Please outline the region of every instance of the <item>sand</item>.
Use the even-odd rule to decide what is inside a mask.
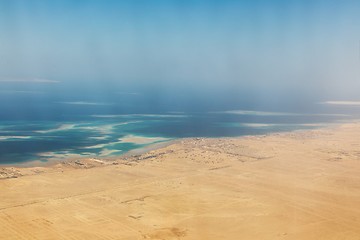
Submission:
[[[89,159],[73,160],[49,166],[25,168],[13,167],[0,167],[0,239],[184,239],[292,239],[327,239],[360,239],[360,124],[353,123],[327,129],[235,138],[209,139],[187,139],[147,153],[125,159]]]
[[[123,137],[118,140],[122,143],[126,143],[143,144],[149,144],[164,141],[168,140],[167,138],[157,137],[145,137],[130,135]]]

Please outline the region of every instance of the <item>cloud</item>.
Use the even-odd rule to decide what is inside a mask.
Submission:
[[[158,118],[181,118],[188,117],[188,115],[181,114],[183,115],[177,114],[120,114],[118,115],[91,115],[92,117],[97,118],[114,118],[131,117],[141,117]]]
[[[249,127],[254,128],[264,128],[277,126],[276,124],[272,124],[260,123],[242,123],[241,126]]]
[[[111,118],[124,117],[124,115],[91,115],[91,117],[98,118]]]
[[[238,110],[229,110],[231,111],[213,112],[214,113],[223,113],[230,114],[243,115],[247,115],[264,116],[296,116],[300,114],[292,113],[278,112],[274,112],[256,111]]]
[[[212,112],[210,113],[225,114],[245,115],[254,116],[310,116],[337,117],[349,117],[350,115],[345,114],[317,113],[301,113],[281,112],[274,112],[256,111],[236,110],[231,110],[229,111]]]
[[[44,92],[38,91],[30,91],[14,90],[0,90],[0,93],[9,94],[44,94]]]
[[[108,103],[94,102],[78,101],[75,101],[71,102],[57,102],[61,104],[77,105],[84,105],[99,106],[112,105],[112,103]]]
[[[0,78],[0,84],[1,82],[10,83],[43,83],[60,83],[60,81],[47,79],[39,78]]]
[[[360,101],[326,101],[324,102],[320,102],[320,104],[335,105],[353,106],[360,106]]]
[[[119,95],[142,95],[140,93],[134,92],[118,92]]]
[[[285,124],[261,123],[242,123],[238,125],[252,128],[263,128],[280,127],[320,127],[332,125],[329,123],[314,123],[296,124]]]

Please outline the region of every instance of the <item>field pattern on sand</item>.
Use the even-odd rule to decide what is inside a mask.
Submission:
[[[106,162],[83,159],[76,164],[58,164],[50,167],[20,169],[11,168],[18,175],[0,181],[1,196],[0,201],[0,239],[270,239],[359,239],[360,233],[360,157],[359,144],[360,124],[350,124],[331,129],[293,132],[254,137],[211,139],[190,139],[138,156]],[[10,169],[3,168],[2,173]]]

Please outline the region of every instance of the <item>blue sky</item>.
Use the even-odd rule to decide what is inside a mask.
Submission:
[[[68,92],[69,87],[79,91],[86,85],[83,95],[98,91],[112,95],[120,92],[163,95],[163,100],[171,100],[179,104],[191,94],[192,101],[214,104],[212,96],[224,102],[218,107],[224,107],[230,102],[234,103],[228,108],[236,108],[235,102],[250,103],[254,106],[276,105],[280,102],[302,102],[307,101],[356,100],[360,86],[360,13],[360,1],[279,1],[237,1],[225,0],[191,1],[187,0],[119,1],[54,1],[36,1],[0,0],[0,88],[6,92],[15,91],[29,94],[44,91]],[[83,102],[83,98],[62,99],[58,97],[59,102]],[[51,80],[53,84],[38,79]],[[160,101],[151,99],[154,104]],[[105,95],[102,100],[109,100]]]

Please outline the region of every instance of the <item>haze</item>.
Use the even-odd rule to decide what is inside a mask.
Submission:
[[[161,1],[14,1],[0,1],[0,97],[3,101],[16,102],[20,106],[46,101],[57,105],[75,103],[79,105],[115,106],[122,111],[148,112],[165,111],[258,109],[262,110],[297,109],[301,110],[319,108],[318,102],[335,101],[357,101],[358,91],[360,87],[359,75],[360,5],[358,1]]]

